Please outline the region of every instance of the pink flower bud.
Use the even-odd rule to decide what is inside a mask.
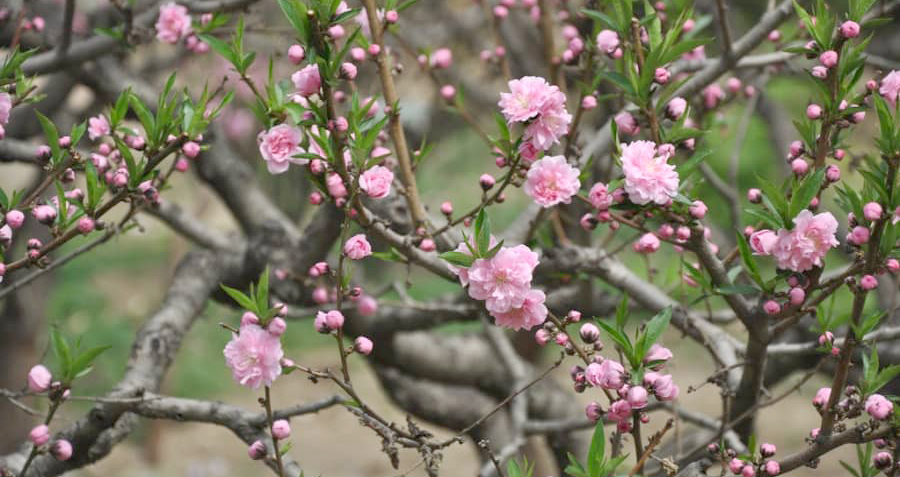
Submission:
[[[747,199],[752,203],[757,203],[761,202],[762,196],[761,190],[756,188],[750,188],[747,193]]]
[[[355,47],[350,50],[350,54],[352,59],[358,62],[365,60],[366,56],[366,50],[360,47]]]
[[[260,321],[257,315],[247,310],[241,317],[241,326],[252,325],[259,324]]]
[[[364,336],[358,336],[354,341],[354,350],[359,353],[363,355],[369,355],[372,351],[374,346],[372,340]]]
[[[11,210],[6,213],[5,218],[6,223],[14,230],[19,229],[23,225],[25,218],[24,213],[18,210]]]
[[[535,333],[535,340],[539,346],[544,346],[549,342],[551,338],[549,331],[543,328],[539,328]]]
[[[857,37],[860,33],[860,26],[858,23],[851,20],[848,20],[840,25],[840,31],[842,35],[846,38],[853,38]]]
[[[324,199],[321,193],[317,191],[313,191],[309,196],[308,200],[309,200],[310,204],[315,205],[320,205],[324,200]]]
[[[865,402],[865,410],[873,419],[880,420],[888,419],[893,413],[893,403],[882,395],[878,394],[873,394],[867,398]]]
[[[267,327],[267,329],[272,335],[279,336],[285,332],[287,324],[286,324],[285,320],[279,317],[274,317],[270,322]]]
[[[357,68],[355,64],[348,62],[344,62],[341,66],[340,72],[342,77],[346,79],[351,80],[355,79],[357,75]]]
[[[840,168],[834,165],[829,165],[826,170],[826,179],[830,182],[836,182],[840,179],[841,173]]]
[[[37,147],[36,152],[36,156],[40,159],[44,159],[49,158],[52,153],[52,151],[50,147],[46,145],[41,145]]]
[[[256,460],[260,460],[266,458],[266,447],[264,443],[260,440],[255,440],[248,448],[248,455],[251,459]]]
[[[57,215],[57,211],[54,207],[47,205],[37,205],[32,210],[32,214],[37,221],[45,225],[49,225],[53,223],[56,219]]]
[[[344,323],[344,316],[340,311],[336,310],[331,310],[325,314],[325,323],[330,330],[336,330],[342,328]]]
[[[58,143],[61,148],[67,148],[72,145],[72,140],[70,136],[63,136],[59,138]]]
[[[889,271],[894,272],[900,271],[900,261],[894,258],[889,258],[886,262],[886,266]]]
[[[199,144],[193,141],[187,141],[182,147],[182,151],[186,157],[191,158],[191,159],[195,158],[199,155],[201,148]]]
[[[646,389],[641,386],[631,386],[626,395],[626,399],[632,409],[640,409],[647,406],[649,395]]]
[[[591,344],[595,343],[600,337],[600,331],[598,327],[592,323],[586,323],[581,326],[579,333],[582,340],[586,343]]]
[[[42,424],[32,429],[29,434],[29,440],[36,446],[41,446],[47,443],[50,439],[50,434],[48,426]]]
[[[828,68],[821,65],[817,65],[811,68],[811,73],[814,78],[824,79],[828,76]]]
[[[798,158],[791,161],[791,168],[794,174],[798,176],[802,176],[806,174],[809,168],[809,165],[804,159]]]
[[[567,334],[565,333],[560,332],[555,335],[555,342],[560,346],[564,347],[569,344],[569,338]]]
[[[742,468],[741,472],[741,476],[744,477],[755,477],[756,473],[755,468],[751,465],[746,465]]]
[[[774,455],[777,451],[776,445],[769,443],[763,443],[760,447],[760,454],[764,457],[770,457]]]
[[[878,281],[876,277],[870,274],[867,274],[860,278],[860,285],[863,290],[869,291],[875,289],[878,285]]]
[[[815,407],[820,409],[827,405],[831,395],[831,389],[827,387],[823,387],[818,390],[812,402]]]
[[[777,30],[771,30],[767,36],[768,40],[772,42],[777,42],[781,39],[781,35],[779,31]]]
[[[482,174],[479,179],[480,184],[482,189],[486,191],[491,189],[495,185],[496,181],[491,175],[487,174]]]
[[[440,88],[440,94],[442,98],[446,101],[450,102],[455,99],[456,92],[456,88],[452,85],[448,84],[444,85]]]
[[[676,238],[681,241],[685,241],[689,239],[691,235],[690,227],[685,226],[679,226],[676,230]]]
[[[733,95],[739,92],[742,86],[742,83],[740,79],[736,77],[730,77],[726,82],[726,87]]]
[[[399,19],[399,15],[397,11],[395,10],[388,10],[390,11],[385,12],[385,21],[390,24],[396,23]]]
[[[690,213],[695,219],[700,219],[704,218],[708,210],[708,208],[705,203],[699,200],[695,200],[689,208]]]
[[[775,300],[769,300],[764,303],[763,308],[766,313],[770,315],[775,315],[781,311],[781,307]]]
[[[335,40],[342,39],[345,35],[345,30],[343,26],[339,24],[335,24],[328,28],[327,32],[330,37]]]
[[[839,149],[835,150],[835,159],[839,161],[843,159],[845,156],[845,151],[842,149]]]
[[[875,454],[873,460],[873,464],[877,469],[886,471],[892,466],[893,460],[892,454],[889,452],[883,451]]]
[[[452,63],[452,53],[450,49],[446,48],[441,48],[435,51],[434,51],[431,57],[431,67],[439,69],[445,69],[450,67]]]
[[[660,242],[654,233],[646,233],[639,238],[633,245],[634,252],[647,254],[656,252],[660,246]]]
[[[831,68],[837,65],[839,59],[837,51],[829,50],[822,53],[819,57],[819,61],[827,68]]]
[[[372,254],[372,248],[364,234],[358,234],[349,238],[345,243],[343,247],[343,253],[349,258],[353,260],[359,260],[369,256]]]
[[[54,442],[51,447],[50,451],[54,458],[60,461],[66,461],[71,458],[73,453],[73,449],[72,445],[69,441],[64,439],[61,439]]]
[[[493,15],[499,19],[503,19],[507,17],[509,13],[509,12],[508,8],[502,5],[498,5],[493,8]]]
[[[875,221],[881,218],[883,211],[882,207],[879,203],[875,202],[869,202],[864,205],[863,210],[863,214],[865,219],[871,221]]]
[[[667,116],[674,120],[678,120],[682,116],[686,110],[687,106],[687,102],[684,98],[676,97],[671,99],[666,106],[666,112]]]
[[[444,215],[452,215],[453,211],[453,207],[451,202],[447,201],[446,201],[442,203],[440,207],[441,211]]]
[[[795,306],[799,306],[804,302],[805,298],[805,291],[801,288],[795,287],[790,289],[789,294],[789,299],[791,304]]]
[[[819,105],[815,104],[810,104],[806,110],[806,114],[808,118],[812,120],[819,119],[822,115],[822,109]]]
[[[426,238],[420,242],[419,247],[422,251],[428,252],[432,252],[437,248],[435,243],[432,239]]]
[[[50,386],[52,379],[52,374],[45,366],[38,364],[31,368],[27,376],[28,385],[29,391],[37,393],[46,391]]]
[[[615,116],[614,120],[620,132],[626,135],[635,135],[641,130],[634,116],[627,112],[622,112]]]
[[[585,414],[588,419],[593,422],[598,421],[602,417],[603,413],[601,406],[596,402],[590,402],[585,409]]]
[[[93,219],[89,217],[83,217],[78,220],[77,227],[78,231],[82,234],[87,234],[94,230],[95,226],[95,223]]]
[[[296,65],[302,62],[305,58],[305,49],[300,44],[294,44],[289,47],[288,52],[288,57],[290,62]]]
[[[271,432],[274,439],[281,440],[286,439],[290,437],[291,431],[290,425],[288,421],[284,419],[280,419],[273,422],[272,425]]]
[[[586,95],[582,100],[581,104],[581,108],[585,110],[591,110],[597,107],[598,103],[597,98],[593,95]]]
[[[734,458],[729,462],[729,469],[735,474],[739,474],[744,466],[744,463],[740,459]]]
[[[654,75],[654,81],[661,85],[667,84],[670,80],[671,74],[666,68],[660,68],[655,68]]]
[[[847,241],[854,245],[860,246],[865,244],[869,242],[870,236],[870,231],[867,227],[859,226],[855,226],[847,236]]]

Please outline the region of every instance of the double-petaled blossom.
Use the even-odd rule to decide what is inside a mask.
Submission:
[[[554,156],[541,159],[535,162],[528,171],[526,181],[524,185],[524,191],[539,205],[546,208],[562,203],[568,204],[580,188],[579,170],[569,165],[564,156]]]
[[[108,135],[111,133],[110,125],[106,117],[102,114],[88,119],[88,133],[89,137],[92,141]]]
[[[640,205],[655,203],[660,205],[665,204],[678,193],[679,178],[674,165],[667,163],[668,155],[658,154],[656,144],[650,141],[636,141],[622,146],[622,167],[625,178],[624,189],[629,195],[629,200],[633,203]]]
[[[512,247],[503,247],[490,259],[482,258],[475,260],[468,269],[469,295],[478,300],[484,300],[487,310],[493,314],[504,313],[524,305],[526,296],[531,288],[532,273],[538,262],[538,256],[525,245],[519,245]]]
[[[157,39],[163,42],[171,44],[175,44],[181,39],[189,35],[191,31],[191,19],[186,7],[171,2],[160,6],[159,12],[159,16],[155,25]]]
[[[343,249],[344,254],[349,258],[355,260],[359,260],[372,254],[372,248],[364,234],[358,234],[349,238],[344,244]]]
[[[568,126],[572,119],[571,115],[566,111],[566,97],[556,85],[551,85],[543,78],[531,76],[509,81],[510,93],[501,93],[500,100],[498,104],[508,123],[520,122],[527,123],[523,139],[539,150],[547,150],[568,132]]]
[[[316,63],[305,67],[292,74],[291,79],[298,93],[306,98],[319,92],[322,85],[322,81],[318,66]]]
[[[309,159],[293,157],[305,152],[300,144],[303,139],[303,132],[300,128],[286,124],[279,124],[266,131],[260,132],[257,138],[258,145],[260,153],[265,161],[268,171],[273,174],[279,174],[287,171],[291,163],[302,165],[307,164]]]
[[[390,194],[391,186],[394,177],[394,173],[386,167],[376,165],[362,173],[359,178],[359,187],[370,197],[378,199],[386,197]]]
[[[893,412],[893,403],[882,395],[878,394],[872,394],[865,402],[865,411],[873,418],[879,420],[884,420],[890,417]]]
[[[835,236],[838,224],[833,215],[829,212],[814,214],[808,210],[804,209],[793,220],[794,228],[789,231],[783,229],[778,231],[778,240],[771,253],[777,260],[779,268],[800,272],[807,271],[815,267],[822,267],[822,260],[828,251],[839,244]]]
[[[531,289],[526,292],[522,306],[511,309],[506,312],[498,312],[492,313],[497,325],[509,328],[515,330],[523,329],[527,330],[542,324],[546,319],[548,315],[548,310],[544,303],[546,298],[545,293],[537,289]]]
[[[679,390],[678,386],[674,384],[674,381],[671,375],[665,375],[652,371],[645,374],[643,380],[644,385],[649,388],[660,401],[670,401],[676,399],[679,394]]]
[[[614,203],[614,196],[610,192],[607,185],[599,181],[592,186],[588,194],[588,198],[593,207],[599,210],[606,210]]]
[[[621,363],[611,359],[607,359],[600,363],[591,363],[585,370],[585,377],[590,384],[594,386],[609,390],[619,390],[625,383],[625,370]]]
[[[257,390],[261,385],[270,386],[282,371],[280,361],[283,356],[283,352],[279,338],[256,324],[248,324],[241,326],[238,334],[233,334],[232,340],[225,346],[224,351],[227,365],[231,368],[233,378],[241,385]]]

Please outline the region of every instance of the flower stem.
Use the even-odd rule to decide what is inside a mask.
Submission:
[[[265,386],[265,394],[264,405],[267,417],[267,422],[272,439],[279,477],[284,477],[284,472],[280,448],[277,441],[272,433],[273,419],[273,415],[271,401],[270,390],[270,386]]]

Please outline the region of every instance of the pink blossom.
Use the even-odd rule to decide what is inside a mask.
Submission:
[[[593,185],[589,191],[588,198],[591,204],[598,210],[607,210],[612,205],[614,200],[613,195],[609,193],[607,184],[599,182]]]
[[[508,312],[513,309],[523,307],[526,296],[531,288],[532,273],[538,262],[538,256],[525,245],[520,245],[512,247],[504,247],[491,259],[476,259],[468,270],[469,289],[469,295],[478,300],[484,300],[487,310],[493,314]]]
[[[704,104],[707,109],[712,109],[716,107],[719,101],[725,99],[725,94],[721,87],[717,83],[713,83],[706,87],[702,92],[704,99]]]
[[[389,169],[383,166],[376,165],[362,173],[359,178],[359,187],[369,196],[378,199],[386,197],[390,194],[391,186],[394,176],[393,172]]]
[[[279,174],[287,171],[291,163],[302,165],[309,163],[308,159],[293,157],[306,151],[299,145],[303,138],[303,133],[301,129],[287,124],[279,124],[266,131],[260,132],[257,138],[260,153],[265,161],[269,172],[273,174]]]
[[[452,63],[452,51],[447,48],[441,48],[436,50],[435,50],[431,57],[431,66],[435,68],[441,69],[445,69],[450,67]]]
[[[39,364],[32,367],[28,373],[27,377],[28,387],[29,391],[37,393],[46,391],[50,386],[52,379],[52,374],[44,365]]]
[[[348,192],[339,174],[333,172],[328,174],[326,177],[326,187],[330,195],[335,199],[339,199],[347,196]]]
[[[300,95],[307,97],[318,93],[322,85],[322,81],[317,63],[305,67],[292,74],[291,79],[296,89]]]
[[[781,229],[778,233],[778,240],[772,252],[778,262],[778,267],[798,272],[803,272],[822,265],[822,260],[830,248],[839,244],[835,237],[835,233],[838,225],[836,220],[830,212],[826,212],[814,215],[808,209],[804,209],[793,220],[794,228],[789,231]]]
[[[290,425],[288,421],[284,419],[280,419],[273,422],[271,427],[272,437],[279,440],[282,440],[290,437],[291,432]]]
[[[870,221],[874,221],[879,220],[883,212],[883,208],[879,203],[875,202],[869,202],[864,205],[863,210],[863,214],[865,219]]]
[[[670,100],[666,106],[666,112],[669,117],[676,120],[682,116],[686,110],[687,106],[687,102],[684,98],[680,97],[675,97]]]
[[[596,42],[598,50],[603,53],[608,55],[613,53],[619,45],[620,40],[618,34],[614,31],[606,29],[599,32],[596,38]]]
[[[90,118],[88,122],[88,134],[90,139],[94,141],[101,137],[109,135],[111,132],[110,125],[107,119],[104,115],[98,115],[98,116]]]
[[[569,165],[564,156],[553,156],[543,158],[535,162],[528,171],[526,181],[524,185],[524,191],[538,204],[546,208],[562,203],[568,204],[580,188],[579,173],[578,169]]]
[[[343,253],[353,260],[359,260],[372,254],[372,248],[364,234],[358,234],[349,238],[345,243],[343,247]]]
[[[607,414],[607,419],[617,422],[622,422],[628,419],[631,415],[632,408],[628,401],[624,400],[619,400],[612,403]]]
[[[163,42],[171,44],[175,44],[182,38],[187,36],[191,31],[191,20],[186,7],[171,2],[160,6],[158,19],[155,25],[157,39]]]
[[[877,420],[884,420],[891,416],[893,412],[893,403],[882,395],[878,394],[872,394],[865,402],[865,411],[870,414],[871,417]]]
[[[36,446],[41,446],[49,442],[51,435],[50,437],[49,426],[42,424],[35,427],[30,431],[29,436],[29,440]]]
[[[458,277],[462,286],[467,286],[469,282],[468,273],[469,268],[459,267],[448,263],[448,267],[452,273],[456,274]],[[460,242],[454,251],[471,256],[472,254],[470,249],[475,249],[474,239],[470,237],[468,244],[465,242]],[[489,248],[495,247],[498,242],[496,238],[492,235],[489,239]]]
[[[652,389],[657,398],[662,401],[671,401],[677,398],[679,394],[679,389],[677,385],[675,385],[671,375],[659,375],[653,382]]]
[[[634,252],[648,254],[656,252],[660,246],[660,242],[657,236],[652,233],[644,233],[633,245]]]
[[[860,33],[860,26],[857,22],[850,20],[843,22],[840,26],[840,30],[842,35],[846,38],[852,38],[857,37]]]
[[[829,50],[822,53],[819,57],[820,62],[827,68],[831,68],[837,65],[839,58],[839,56],[837,52],[833,50]]]
[[[634,135],[639,134],[640,128],[634,116],[626,111],[618,114],[614,117],[614,121],[619,131],[626,135]]]
[[[640,205],[648,204],[652,202],[660,205],[665,204],[678,193],[679,178],[674,165],[667,164],[668,156],[657,155],[656,145],[650,141],[636,141],[622,146],[622,167],[625,177],[624,189],[629,195],[631,202]]]
[[[892,107],[896,107],[898,98],[900,95],[900,71],[896,70],[893,70],[882,79],[880,89],[879,87],[879,92],[884,98],[884,99],[890,103]]]
[[[771,255],[778,240],[778,236],[773,230],[763,229],[750,234],[749,243],[754,255]]]
[[[585,377],[591,385],[605,389],[612,390],[619,390],[625,383],[625,368],[618,362],[611,359],[607,359],[600,363],[592,363],[585,369]]]
[[[12,96],[9,94],[4,92],[0,92],[0,125],[4,125],[8,123],[12,106]]]
[[[632,408],[633,409],[643,409],[648,403],[648,398],[649,396],[647,390],[641,386],[631,386],[626,394],[626,399]]]
[[[282,371],[280,361],[283,355],[280,339],[257,325],[251,324],[241,326],[239,334],[233,334],[232,340],[225,346],[224,351],[227,365],[231,368],[233,377],[241,385],[256,389],[263,385],[270,386]]]
[[[829,401],[831,394],[831,388],[823,387],[818,390],[812,402],[815,407],[820,408],[826,406]]]
[[[524,301],[521,307],[511,309],[507,312],[503,313],[493,313],[492,315],[495,319],[495,323],[499,326],[506,327],[515,330],[519,330],[523,329],[528,330],[543,323],[546,319],[548,312],[547,308],[544,303],[546,297],[543,291],[535,289],[531,289],[526,293]]]
[[[64,439],[61,439],[54,442],[51,446],[50,451],[54,458],[60,461],[66,461],[71,458],[73,453],[73,449],[72,445],[69,441]]]
[[[358,336],[354,341],[354,350],[359,353],[363,355],[369,355],[373,351],[374,345],[371,339],[367,337],[363,336]]]
[[[378,303],[377,299],[369,295],[364,295],[359,298],[357,305],[357,310],[360,315],[366,317],[374,316],[377,312],[378,308]]]
[[[655,362],[666,361],[670,360],[673,356],[673,353],[669,349],[657,344],[653,344],[649,349],[644,357],[643,361],[647,364]],[[654,366],[658,368],[663,365],[659,363]]]

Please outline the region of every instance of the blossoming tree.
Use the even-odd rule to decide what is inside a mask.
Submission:
[[[730,25],[727,0],[716,0],[711,15],[694,12],[692,2],[507,0],[474,2],[478,28],[493,35],[477,60],[492,80],[480,85],[457,73],[460,54],[431,43],[414,21],[417,1],[277,0],[282,52],[266,59],[248,46],[253,19],[266,14],[254,0],[109,2],[114,24],[89,34],[75,0],[66,0],[57,29],[23,4],[0,8],[0,24],[9,30],[0,75],[0,162],[29,164],[40,176],[28,190],[0,189],[0,300],[9,300],[39,277],[135,228],[136,218],[149,213],[197,244],[177,268],[160,307],[141,325],[121,380],[75,423],[53,419],[108,347],[84,347],[54,328],[49,332],[54,365],[34,363],[20,387],[0,390],[1,397],[39,416],[18,450],[0,457],[0,476],[54,476],[85,466],[112,452],[142,418],[205,422],[226,428],[247,445],[247,453],[281,477],[302,475],[303,463],[290,456],[291,418],[311,412],[349,412],[382,440],[384,453],[398,472],[441,473],[443,450],[471,440],[483,456],[480,475],[530,476],[525,437],[543,436],[561,476],[704,475],[778,475],[816,464],[839,446],[857,445],[860,459],[845,469],[856,476],[898,475],[898,425],[891,382],[900,371],[894,310],[872,292],[897,295],[900,143],[900,73],[865,52],[870,40],[900,1],[771,2],[753,27],[739,35]],[[778,180],[738,184],[739,146],[726,180],[707,161],[723,107],[744,105],[749,119],[772,76],[802,72],[811,102],[795,121],[794,139],[768,166],[783,171]],[[436,98],[484,141],[485,174],[452,178],[478,195],[477,205],[464,211],[417,183],[433,144],[411,147],[408,101],[396,80],[405,69],[435,88]],[[224,360],[238,386],[259,397],[259,410],[159,394],[160,383],[208,299],[228,304],[234,312],[220,317]],[[216,55],[228,64],[230,79],[176,88],[174,72],[160,89],[127,71],[122,62],[154,41],[189,55]],[[777,405],[819,371],[831,380],[810,398],[821,422],[805,440],[779,452],[755,422],[761,408]],[[173,175],[192,171],[215,192],[241,226],[234,236],[220,236],[166,198]],[[722,408],[705,413],[688,410],[695,386],[677,382],[666,366],[677,360],[667,339],[696,341],[716,369],[706,380],[719,388]],[[59,115],[57,84],[39,78],[89,63],[103,72],[83,75],[102,107],[73,121]],[[255,165],[273,176],[300,170],[312,189],[306,226],[271,200],[254,175]],[[332,337],[338,367],[320,370],[284,353],[288,325]],[[426,302],[384,300],[376,290],[414,271],[453,283],[453,296]],[[350,361],[367,360],[391,399],[410,416],[405,423],[392,422],[353,383]],[[255,113],[258,156],[239,158],[225,117],[248,109]],[[277,402],[271,390],[286,381],[307,378],[309,386],[330,386],[336,395],[317,402]],[[492,227],[491,216],[508,207],[507,193],[530,198],[507,229]],[[481,326],[476,333],[451,334],[435,327],[466,320]],[[803,372],[782,396],[766,389]],[[564,363],[572,368],[564,385],[549,377]],[[551,350],[552,362],[530,359],[536,346]],[[353,273],[374,261],[384,262],[376,275]],[[429,426],[450,428],[453,438],[434,438]],[[683,440],[668,433],[677,422],[689,427]],[[418,461],[400,462],[400,448],[415,450]],[[668,266],[674,278],[654,276]]]

